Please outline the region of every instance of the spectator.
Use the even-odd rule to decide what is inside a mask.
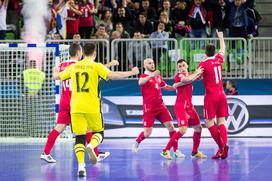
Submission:
[[[115,43],[111,43],[111,44],[113,47],[114,51],[110,53],[114,53],[111,57],[112,59],[120,61],[119,62],[118,70],[128,70],[129,67],[128,66],[127,58],[126,54],[127,46],[126,42],[123,42],[115,41]],[[111,41],[122,38],[121,37],[121,35],[120,31],[119,31],[115,30],[117,31],[113,31],[111,35]]]
[[[72,39],[74,34],[78,34],[79,32],[79,17],[83,14],[81,13],[83,12],[79,11],[79,8],[77,4],[75,4],[74,0],[70,0],[67,2],[68,8],[67,13],[68,15],[66,23],[67,31],[67,39]]]
[[[260,21],[262,18],[259,13],[255,8],[249,8],[251,7],[247,8],[246,13],[247,11],[247,16],[249,20],[247,31],[249,37],[250,36],[254,37],[258,36],[258,25]]]
[[[130,33],[131,31],[131,26],[133,23],[133,18],[128,8],[123,6],[119,6],[121,7],[115,8],[113,10],[113,21],[116,27],[116,24],[120,22],[123,26],[126,31]]]
[[[157,27],[157,30],[151,34],[150,38],[155,39],[163,40],[165,41],[161,41],[155,40],[157,41],[152,41],[152,43],[153,59],[155,60],[155,64],[158,65],[160,64],[161,57],[162,53],[166,52],[168,50],[167,41],[166,41],[169,37],[169,33],[165,31],[165,24],[161,22],[160,22]]]
[[[228,15],[229,26],[230,32],[230,37],[240,37],[247,38],[247,32],[248,18],[246,12],[248,5],[246,2],[244,4],[243,0],[234,0],[233,2],[229,2],[229,0],[225,0],[225,2],[230,11]]]
[[[82,2],[79,6],[79,10],[81,11],[82,15],[80,18],[79,27],[79,31],[81,38],[85,39],[89,39],[92,33],[94,26],[94,19],[93,14],[97,12],[96,11],[94,8],[94,5],[87,0],[82,0]]]
[[[20,14],[22,3],[22,1],[20,0],[1,0],[3,4],[3,2],[8,1],[7,12],[6,24],[10,24],[15,25],[16,28],[15,33],[15,39],[19,39],[20,37]],[[2,18],[2,15],[1,16]]]
[[[227,95],[238,95],[239,93],[236,86],[235,81],[231,80],[227,80],[225,86],[225,87],[227,91]]]
[[[201,0],[194,0],[194,3],[191,8],[189,14],[189,23],[191,27],[191,29],[189,35],[192,38],[203,38],[207,37],[206,28],[206,14],[205,10],[202,5],[201,2]]]
[[[116,23],[115,28],[115,30],[120,32],[121,39],[122,38],[130,38],[130,37],[129,33],[125,30],[123,24],[121,22],[117,22],[119,23]]]
[[[187,37],[187,35],[190,31],[190,27],[184,24],[186,23],[184,21],[180,21],[175,25],[173,34],[175,38],[180,38]]]
[[[73,43],[80,44],[81,44],[81,39],[80,34],[76,33],[78,34],[74,34],[73,37]]]
[[[213,37],[217,37],[216,33],[216,29],[220,31],[223,31],[224,35],[227,35],[227,37],[229,33],[228,32],[227,26],[228,26],[227,18],[228,10],[224,1],[225,0],[219,0],[218,2],[214,3],[211,4],[211,10],[213,14],[211,26],[211,36]]]
[[[97,24],[97,28],[96,26],[97,30],[100,24],[104,24],[105,26],[105,31],[109,34],[113,29],[112,16],[112,12],[110,10],[106,10],[106,12],[105,10],[101,17],[98,21]]]
[[[6,23],[7,9],[9,0],[5,0],[3,1],[1,0],[0,3],[0,39],[3,40],[4,40],[6,36],[6,32],[7,28]]]
[[[178,0],[176,3],[176,7],[173,10],[172,17],[169,18],[173,21],[173,23],[177,24],[180,21],[184,21],[187,25],[188,18],[188,14],[189,14],[186,2],[182,0]]]
[[[163,0],[163,4],[161,10],[160,8],[159,13],[160,15],[162,11],[163,12],[167,13],[168,16],[171,21],[173,19],[170,19],[174,16],[172,15],[173,13],[171,9],[171,5],[170,0]]]
[[[130,42],[128,47],[127,58],[129,62],[129,68],[132,68],[136,66],[140,69],[143,67],[142,61],[147,58],[152,58],[152,56],[150,46],[147,41],[134,41]],[[133,39],[137,40],[141,40],[142,38],[141,32],[137,31],[134,33]]]
[[[142,12],[142,13],[139,14],[139,18],[136,22],[134,26],[134,28],[135,32],[139,32],[145,37],[149,37],[150,35],[153,31],[153,27],[152,23],[148,20],[147,21],[147,17],[146,14]]]
[[[109,37],[109,36],[106,31],[105,29],[105,25],[104,24],[100,24],[98,28],[96,33],[95,34],[95,38],[98,39],[108,39]]]
[[[163,31],[169,32],[167,33],[172,34],[172,32],[173,28],[172,23],[169,19],[169,17],[167,13],[167,12],[162,11],[160,14],[159,20],[158,20],[156,24],[155,22],[155,27],[157,27],[160,22],[164,23],[165,27],[165,30]]]
[[[147,15],[147,20],[149,20],[153,22],[157,19],[157,15],[156,11],[152,6],[151,8],[149,0],[142,0],[142,6],[140,10],[140,13],[143,12]]]
[[[62,38],[60,34],[59,33],[55,33],[53,36],[53,40],[61,40]]]

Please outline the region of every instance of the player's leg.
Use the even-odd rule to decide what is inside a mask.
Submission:
[[[92,136],[93,135],[91,131],[88,130],[86,134],[86,144],[89,144],[91,140]],[[94,150],[97,156],[99,155],[99,152],[98,147],[95,147]]]
[[[88,129],[93,132],[91,133],[93,134],[89,144],[87,146],[86,150],[88,153],[91,163],[96,164],[98,159],[96,154],[94,150],[94,148],[98,146],[103,141],[104,137],[104,131],[103,118],[101,113],[94,113],[92,114],[88,114],[86,115],[87,119]]]
[[[66,129],[67,125],[65,124],[57,124],[55,128],[50,132],[47,138],[47,141],[45,145],[44,150],[41,155],[40,158],[48,162],[49,163],[55,163],[56,161],[51,155],[50,153],[53,147],[56,140],[61,133]]]
[[[139,146],[140,144],[144,139],[149,137],[152,133],[153,127],[154,121],[149,121],[148,125],[147,123],[146,126],[145,128],[144,126],[144,131],[140,133],[136,140],[133,144],[132,146],[132,150],[134,153],[138,152]],[[153,122],[152,124],[149,123]]]
[[[150,136],[152,132],[152,129],[154,125],[155,118],[157,114],[156,112],[151,112],[151,111],[149,112],[145,112],[143,116],[143,123],[144,131],[142,131],[136,139],[134,143],[132,145],[132,151],[136,153],[137,152],[139,148],[139,144],[146,138]]]
[[[178,131],[171,137],[164,150],[163,151],[162,153],[161,151],[161,156],[162,156],[167,159],[172,159],[171,155],[170,154],[170,150],[173,146],[177,144],[179,139],[185,134],[187,130],[187,126],[180,126]],[[181,158],[185,157],[185,155],[181,153],[178,153],[180,152],[176,150],[178,149],[174,150],[174,154],[173,155],[174,159]]]
[[[85,136],[87,129],[87,121],[85,115],[85,114],[76,113],[72,113],[71,115],[72,129],[73,132],[76,136],[74,150],[77,158],[78,164],[78,176],[81,177],[85,177],[86,175],[85,162],[84,158],[85,152],[85,148],[86,136]]]
[[[217,98],[211,97],[206,97],[205,95],[204,100],[204,112],[205,124],[211,134],[212,137],[216,143],[218,145],[219,149],[216,154],[211,158],[215,159],[219,159],[221,157],[222,151],[222,146],[220,134],[217,127],[214,122],[216,120],[214,120],[216,116],[217,104]]]
[[[228,116],[228,107],[227,100],[225,96],[221,96],[219,100],[219,104],[217,112],[217,120],[218,130],[219,130],[222,143],[223,148],[223,152],[221,158],[224,159],[228,157],[228,152],[229,148],[227,144],[228,143],[228,139],[227,130],[225,124],[226,121],[225,118],[226,117]]]
[[[193,136],[193,147],[191,157],[194,158],[206,158],[207,156],[200,151],[199,150],[200,141],[201,137],[202,128],[200,124],[198,125],[193,126],[194,131]]]
[[[223,151],[221,157],[223,159],[227,158],[228,157],[228,153],[229,147],[227,144],[228,140],[227,130],[225,124],[225,117],[221,117],[217,119],[218,128],[220,133],[222,143]]]
[[[188,120],[188,124],[193,127],[194,131],[193,136],[193,147],[191,157],[194,158],[206,158],[207,156],[203,154],[203,153],[198,150],[199,148],[201,136],[202,129],[199,116],[195,109],[196,108],[193,108],[189,110],[188,113],[190,115],[190,119]]]

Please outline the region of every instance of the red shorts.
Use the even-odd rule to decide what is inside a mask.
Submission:
[[[211,96],[209,95],[204,97],[204,118],[207,119],[213,119],[217,117],[217,118],[222,117],[227,117],[228,115],[228,106],[226,96],[222,94],[223,95],[216,95]]]
[[[184,109],[184,106],[182,105],[175,105],[174,110],[175,114],[178,124],[179,127],[184,126],[193,126],[200,125],[200,119],[197,112],[196,111],[194,107]]]
[[[60,109],[58,114],[57,123],[58,124],[63,124],[70,125],[71,121],[70,109]]]
[[[173,119],[169,111],[165,105],[160,105],[156,107],[152,106],[149,106],[145,104],[143,107],[143,126],[146,127],[153,127],[155,119],[159,120],[162,124],[169,121],[172,121]]]

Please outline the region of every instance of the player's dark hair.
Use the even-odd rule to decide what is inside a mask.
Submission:
[[[78,44],[74,43],[70,45],[69,50],[69,55],[72,57],[76,56],[77,52],[80,51],[81,51],[81,46]]]
[[[86,43],[83,47],[83,51],[85,56],[90,56],[94,53],[96,48],[95,45],[96,44],[90,43]]]
[[[179,59],[177,62],[177,64],[184,62],[185,62],[187,61],[183,59]]]
[[[229,83],[231,87],[235,88],[236,90],[236,84],[234,80],[228,80]]]
[[[215,54],[215,46],[213,44],[209,44],[207,45],[206,46],[206,50],[205,54],[209,57],[216,55]]]

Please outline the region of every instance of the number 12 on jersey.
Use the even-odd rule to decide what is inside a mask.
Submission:
[[[89,92],[89,88],[86,87],[89,80],[89,74],[86,72],[82,72],[80,75],[80,72],[76,72],[76,78],[77,92]],[[82,87],[80,87],[80,83],[83,79],[83,83]],[[82,77],[82,79],[79,78]]]
[[[217,85],[222,79],[221,68],[220,66],[219,66],[215,66],[217,67],[214,67],[215,79]]]

